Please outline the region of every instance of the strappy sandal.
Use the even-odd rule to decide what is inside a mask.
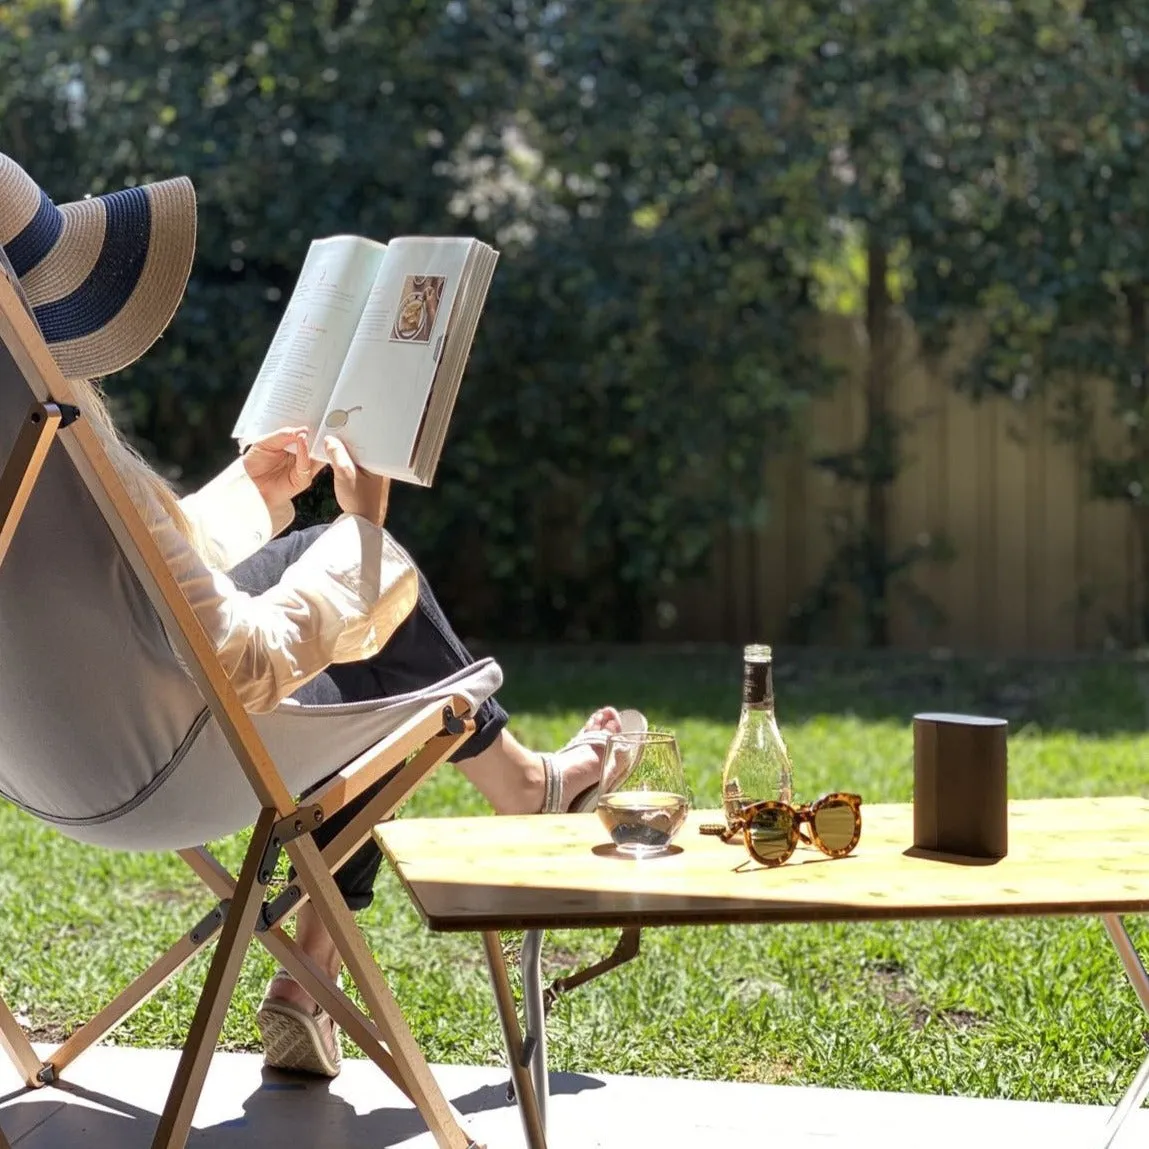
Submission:
[[[310,1011],[268,995],[277,979],[291,977],[281,968],[271,979],[256,1018],[263,1044],[265,1065],[270,1068],[304,1073],[331,1078],[338,1076],[341,1068],[341,1052],[338,1027],[328,1013],[317,1005]]]
[[[610,772],[611,764],[603,761],[599,781],[579,793],[567,806],[563,807],[561,773],[554,767],[554,754],[543,754],[542,758],[544,769],[544,801],[541,813],[585,812],[594,810],[603,791],[603,780]],[[580,732],[556,753],[561,753],[577,745],[590,744],[604,748],[612,732],[600,729]],[[621,732],[625,734],[641,733],[647,729],[647,720],[641,712],[633,709],[619,711]],[[637,765],[641,755],[641,750],[630,755],[630,760],[623,763],[619,774],[611,783],[611,788],[615,789],[626,781]]]

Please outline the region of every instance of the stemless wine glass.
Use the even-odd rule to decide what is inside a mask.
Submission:
[[[629,760],[634,767],[618,789],[601,796],[597,808],[598,816],[608,831],[615,846],[621,853],[637,858],[647,858],[666,853],[672,841],[684,824],[691,802],[677,740],[672,733],[653,731],[612,734],[606,743],[604,772],[614,773]]]

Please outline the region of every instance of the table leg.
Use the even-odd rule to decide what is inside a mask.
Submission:
[[[530,1065],[542,1127],[546,1131],[549,1096],[549,1076],[547,1062],[546,1013],[541,969],[542,949],[545,932],[541,930],[529,930],[524,934],[520,963],[524,1004],[526,1039],[530,1046]]]
[[[528,1149],[546,1149],[546,1139],[533,1080],[523,1056],[523,1042],[516,1005],[498,931],[484,931],[483,943],[491,981],[508,1056],[509,1065]]]
[[[1149,975],[1119,915],[1103,915],[1102,919],[1110,938],[1120,957],[1128,978],[1146,1012],[1149,1013]],[[1149,1093],[1149,1057],[1145,1058],[1133,1082],[1114,1110],[1105,1127],[1103,1138],[1099,1143],[1099,1149],[1108,1149],[1114,1142],[1130,1113],[1139,1108]]]

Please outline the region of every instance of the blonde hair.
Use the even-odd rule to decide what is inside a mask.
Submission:
[[[201,536],[180,506],[177,496],[172,487],[123,436],[116,425],[103,393],[94,382],[75,379],[72,384],[76,401],[89,425],[101,442],[105,452],[127,490],[129,496],[150,526],[156,517],[165,515],[171,519],[179,532],[207,563],[215,558],[211,544]]]

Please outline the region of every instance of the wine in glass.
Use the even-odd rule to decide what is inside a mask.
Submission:
[[[684,823],[691,804],[677,740],[673,734],[654,731],[612,734],[607,741],[604,773],[613,773],[625,762],[633,762],[633,768],[618,790],[605,794],[598,800],[597,813],[619,852],[637,858],[647,858],[666,853]]]

